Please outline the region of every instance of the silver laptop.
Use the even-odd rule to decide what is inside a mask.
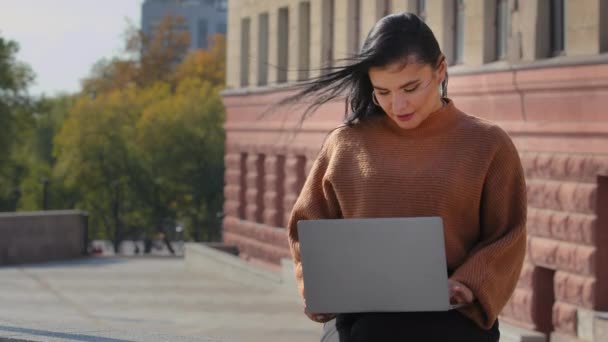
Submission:
[[[387,218],[320,220],[304,220],[298,222],[298,229],[307,309],[313,313],[392,312],[435,311],[445,311],[458,307],[449,303],[449,296],[443,225],[441,217],[417,217],[415,218]]]

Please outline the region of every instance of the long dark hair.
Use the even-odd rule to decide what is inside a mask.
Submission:
[[[373,89],[368,73],[369,67],[381,67],[413,56],[418,63],[428,64],[435,68],[443,57],[438,43],[433,33],[423,20],[411,13],[404,12],[389,15],[378,21],[369,33],[360,51],[352,57],[341,60],[340,66],[324,67],[321,75],[299,85],[301,89],[293,95],[285,98],[277,104],[282,105],[299,103],[304,101],[310,103],[303,115],[302,120],[321,106],[339,96],[346,95],[347,109],[345,120],[345,124],[350,125],[376,115],[383,115],[381,110],[372,102],[372,93]],[[443,96],[447,96],[447,71],[446,77],[441,86]]]

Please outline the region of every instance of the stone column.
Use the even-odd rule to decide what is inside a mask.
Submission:
[[[224,192],[224,216],[239,217],[240,194],[240,178],[241,174],[240,165],[240,161],[241,157],[240,153],[234,152],[226,154],[224,158],[225,164],[225,173],[224,177],[225,181]]]
[[[608,0],[586,0],[582,2],[574,1],[564,1],[565,11],[565,45],[566,55],[595,55],[608,50]]]
[[[479,66],[494,60],[496,56],[495,57],[496,32],[494,23],[496,14],[496,5],[495,1],[476,0],[469,0],[465,2],[464,39],[464,59],[463,64],[474,66]]]
[[[315,77],[319,75],[319,68],[321,68],[323,61],[322,57],[323,35],[322,25],[323,11],[323,3],[328,0],[311,0],[310,3],[310,66],[311,72],[309,73],[309,77]]]
[[[363,42],[367,36],[369,32],[375,24],[379,15],[378,11],[378,7],[376,3],[377,0],[362,0],[361,3],[361,42]]]
[[[284,213],[283,207],[284,205],[283,193],[284,173],[284,157],[273,155],[271,156],[267,156],[265,160],[265,190],[264,199],[265,203],[264,212],[264,223],[274,227],[283,227]]]
[[[227,36],[226,47],[227,49],[226,54],[227,58],[226,69],[226,84],[227,88],[240,88],[240,74],[241,42],[240,38],[241,30],[241,13],[237,6],[238,2],[232,1],[228,1]]]
[[[453,45],[454,40],[453,33],[455,29],[454,24],[454,0],[436,0],[434,1],[427,1],[427,24],[431,29],[433,31],[442,51],[445,55],[449,64],[453,63],[454,48]]]
[[[288,224],[291,212],[301,190],[302,185],[304,181],[305,161],[306,158],[299,155],[291,154],[286,157],[285,166],[285,187],[284,204],[285,216],[284,223]]]
[[[258,176],[257,171],[257,154],[247,154],[246,165],[247,173],[245,178],[246,180],[246,192],[245,196],[246,200],[245,211],[245,216],[246,220],[253,222],[257,222],[258,219],[257,214],[258,213],[257,198],[258,194],[257,181]]]
[[[392,12],[395,13],[404,12],[408,12],[416,14],[417,10],[418,10],[417,5],[417,1],[415,0],[393,0],[392,6]]]

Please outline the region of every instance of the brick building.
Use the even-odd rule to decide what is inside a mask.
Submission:
[[[390,12],[412,11],[423,17],[435,33],[450,64],[449,94],[462,111],[498,122],[511,135],[520,152],[527,178],[529,206],[527,258],[518,287],[501,316],[501,320],[520,327],[545,333],[553,341],[608,341],[608,318],[601,313],[608,309],[608,156],[608,0],[440,0],[424,1],[402,0],[229,0],[228,7],[227,88],[223,94],[227,115],[224,240],[237,245],[246,258],[277,264],[289,255],[284,228],[292,206],[327,132],[341,122],[345,113],[345,101],[335,101],[324,106],[300,124],[301,107],[281,108],[262,115],[270,105],[293,91],[293,85],[317,74],[320,66],[330,64],[358,49],[369,30],[378,19]]]

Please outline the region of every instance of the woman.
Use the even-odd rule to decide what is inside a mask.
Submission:
[[[525,251],[526,194],[524,176],[517,151],[507,134],[497,126],[459,111],[447,95],[447,66],[434,35],[426,24],[413,14],[403,13],[388,16],[380,20],[370,32],[360,52],[346,66],[338,67],[310,82],[298,93],[282,103],[291,103],[309,99],[313,101],[309,111],[346,92],[351,110],[344,125],[332,131],[327,137],[293,209],[288,226],[289,242],[295,263],[299,289],[304,297],[297,228],[298,220],[348,218],[438,216],[443,217],[451,302],[466,306],[449,312],[415,313],[306,314],[314,321],[326,322],[324,341],[338,334],[341,341],[497,341],[499,337],[497,316],[512,294],[520,273]]]

